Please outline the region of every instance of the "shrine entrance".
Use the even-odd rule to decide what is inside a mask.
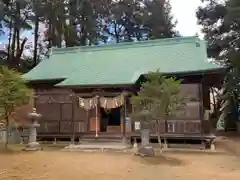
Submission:
[[[114,108],[110,109],[107,110],[101,107],[100,108],[100,132],[121,132],[121,107]]]
[[[100,95],[102,94],[89,98],[84,98],[78,97],[78,102],[80,107],[85,109],[86,110],[88,115],[87,116],[89,131],[91,132],[95,132],[96,137],[98,137],[100,132],[120,133],[124,133],[125,131],[125,127],[124,122],[121,121],[125,118],[122,118],[123,114],[121,114],[122,110],[126,105],[126,100],[125,98],[127,94],[125,91],[117,96],[113,97],[105,97]]]

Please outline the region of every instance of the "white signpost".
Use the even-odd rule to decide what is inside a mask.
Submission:
[[[135,121],[134,126],[135,130],[140,130],[141,128],[140,122],[139,121]]]

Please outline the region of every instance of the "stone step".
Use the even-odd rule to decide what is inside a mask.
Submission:
[[[122,138],[92,138],[88,137],[90,138],[81,138],[80,141],[85,142],[122,142]]]
[[[76,145],[71,145],[67,146],[62,150],[72,150],[70,151],[79,150],[103,150],[101,151],[108,150],[123,150],[130,149],[132,146],[128,144],[120,143],[111,143],[107,142],[109,143],[83,143]]]

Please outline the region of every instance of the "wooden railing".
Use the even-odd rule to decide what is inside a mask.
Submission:
[[[158,131],[158,132],[162,133],[177,134],[201,134],[202,130],[201,120],[164,120],[157,123],[151,123],[150,125],[150,129],[154,132]],[[134,122],[133,124],[133,132],[134,130]]]

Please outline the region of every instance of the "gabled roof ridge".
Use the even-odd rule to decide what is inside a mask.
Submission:
[[[191,36],[187,37],[182,37],[168,38],[151,40],[132,42],[128,42],[116,43],[99,45],[89,46],[79,46],[63,48],[52,48],[52,54],[56,54],[73,53],[84,51],[83,52],[93,51],[108,50],[112,50],[122,48],[124,49],[127,48],[146,47],[160,45],[170,45],[175,44],[192,43],[196,43],[203,40],[201,40],[196,36]]]

